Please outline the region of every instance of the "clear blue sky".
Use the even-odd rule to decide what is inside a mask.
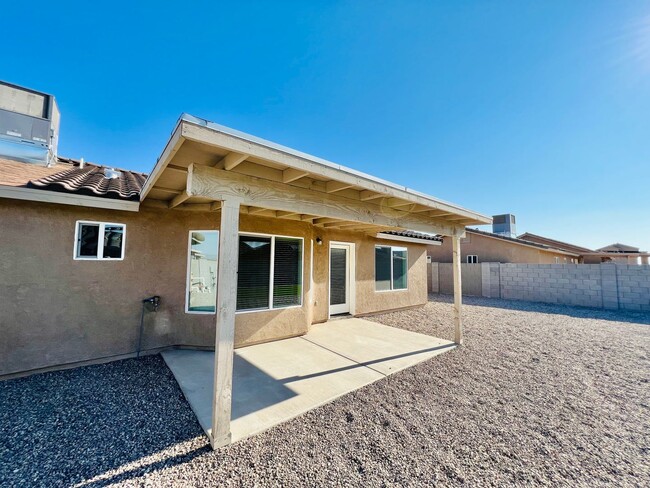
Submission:
[[[149,172],[181,112],[187,112],[376,175],[487,214],[511,212],[517,215],[519,232],[528,231],[588,246],[600,247],[616,240],[650,249],[650,3],[629,1],[471,1],[441,2],[197,2],[53,2],[7,3],[2,6],[3,40],[0,70],[1,79],[55,94],[62,113],[60,154]]]

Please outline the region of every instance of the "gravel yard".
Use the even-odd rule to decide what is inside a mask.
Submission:
[[[650,486],[650,316],[490,299],[467,299],[464,311],[466,343],[463,347],[386,378],[258,436],[213,453],[194,416],[162,359],[156,356],[45,374],[0,383],[0,486],[58,486],[159,485],[172,486],[267,485],[301,486],[312,485],[493,485]],[[424,308],[372,316],[371,320],[445,338],[452,338],[450,299],[434,296]]]

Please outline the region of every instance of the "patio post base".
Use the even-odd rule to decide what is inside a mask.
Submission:
[[[216,439],[211,436],[210,437],[210,443],[213,450],[230,445],[232,442],[232,437],[230,431],[229,433],[220,437]]]

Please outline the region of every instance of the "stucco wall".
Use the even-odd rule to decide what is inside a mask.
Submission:
[[[556,257],[560,259],[560,263],[564,263],[565,257],[570,264],[571,257],[563,254],[525,246],[500,239],[467,232],[465,238],[461,240],[461,261],[465,264],[467,255],[477,255],[480,262],[524,263],[541,264],[556,264]],[[428,246],[428,253],[433,262],[452,263],[452,243],[450,238],[444,238],[441,246]]]
[[[402,308],[426,304],[427,297],[426,246],[422,245],[379,239],[359,233],[348,233],[324,229],[314,228],[314,239],[319,236],[322,240],[322,245],[314,245],[314,323],[323,322],[328,319],[329,301],[328,289],[329,277],[329,247],[331,241],[354,243],[356,256],[355,306],[354,314],[359,315],[372,313],[384,310]],[[408,286],[407,290],[376,292],[375,287],[375,253],[374,249],[377,244],[404,247],[408,248]]]
[[[214,348],[215,326],[213,314],[185,314],[185,304],[188,236],[190,230],[219,229],[219,213],[147,210],[124,212],[2,199],[0,203],[0,324],[0,376],[35,369],[131,354],[136,350],[142,299],[152,295],[161,295],[161,306],[159,312],[146,314],[143,349],[148,350],[176,345]],[[374,244],[380,240],[358,233],[331,232],[300,221],[272,219],[241,215],[240,231],[303,237],[303,302],[301,307],[280,310],[240,313],[236,316],[235,347],[304,334],[312,323],[326,321],[328,317],[329,240],[349,241],[356,243],[356,315],[426,303],[426,245],[409,245],[409,290],[377,293],[374,289]],[[73,261],[75,225],[77,220],[91,220],[126,224],[125,257],[123,261]],[[321,246],[315,246],[313,309],[310,302],[311,242],[317,235],[324,240]]]

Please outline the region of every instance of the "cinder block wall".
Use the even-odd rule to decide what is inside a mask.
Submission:
[[[480,263],[480,264],[462,264],[463,294],[478,296],[611,309],[650,311],[650,266],[611,264],[522,264]],[[429,266],[429,283],[436,283],[437,287],[428,289],[432,293],[453,293],[453,280],[450,265],[432,262]]]

